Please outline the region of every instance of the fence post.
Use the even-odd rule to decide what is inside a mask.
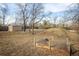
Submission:
[[[49,40],[49,44],[50,56],[51,54],[51,37]]]
[[[70,54],[71,54],[70,47],[70,43],[69,38],[66,38],[67,44],[67,48]]]
[[[34,36],[34,47],[36,50],[36,40]]]
[[[51,51],[51,44],[49,39],[49,48]]]
[[[55,39],[53,35],[52,39],[53,45],[51,46],[54,46],[54,39]]]

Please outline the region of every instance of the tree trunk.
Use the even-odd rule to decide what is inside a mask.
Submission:
[[[32,25],[32,34],[34,34],[34,22]]]
[[[26,29],[26,26],[25,21],[24,19],[24,25],[23,30],[25,33]]]
[[[3,15],[3,25],[5,25],[5,15]]]

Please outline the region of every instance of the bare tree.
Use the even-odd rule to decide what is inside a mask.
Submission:
[[[43,10],[43,5],[39,3],[35,4],[36,3],[32,4],[31,5],[31,10],[30,14],[31,12],[30,19],[30,23],[32,30],[32,34],[34,34],[34,28],[35,24],[39,23],[44,17]]]
[[[1,12],[0,16],[1,14],[0,18],[2,19],[3,25],[5,25],[5,20],[6,16],[8,13],[8,5],[6,4],[1,4],[0,7],[0,14]]]
[[[35,24],[39,23],[43,18],[47,16],[47,15],[44,14],[44,9],[43,11],[44,8],[42,4],[38,3],[32,3],[34,4],[30,3],[31,4],[17,4],[18,8],[19,6],[19,12],[18,10],[17,17],[19,17],[21,21],[21,18],[23,20],[23,24],[24,30],[25,31],[27,23],[29,24],[30,29],[32,29],[32,33],[34,34],[34,30]],[[48,15],[49,15],[49,14],[48,13]]]
[[[47,18],[51,19],[53,20],[53,24],[55,28],[56,27],[56,23],[58,16],[52,16],[53,12],[51,12],[49,11],[46,17],[49,17]],[[52,19],[52,18],[53,18],[54,19]]]
[[[44,20],[42,24],[42,27],[45,29],[47,29],[51,27],[51,22],[50,24],[49,20]]]
[[[69,17],[69,21],[70,20],[73,22],[72,27],[75,27],[75,29],[79,30],[79,4],[78,3],[76,4],[71,4],[69,7],[73,5],[74,5],[75,8],[69,8],[69,11],[68,14],[69,12],[73,14]]]
[[[16,16],[20,18],[20,21],[23,20],[23,29],[25,32],[27,24],[29,16],[29,4],[25,4],[27,3],[23,4],[17,4],[17,5],[19,8],[17,15],[19,16]]]
[[[56,21],[58,16],[55,16],[53,20],[54,22],[54,27],[56,27]]]

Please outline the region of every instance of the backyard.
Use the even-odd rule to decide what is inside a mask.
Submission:
[[[36,29],[40,31],[37,31],[35,30],[36,33],[33,35],[30,33],[26,31],[26,32],[21,31],[13,32],[4,31],[0,31],[0,55],[4,55],[17,56],[15,55],[22,56],[27,56],[25,55],[30,56],[41,56],[39,55],[44,56],[42,55],[49,56],[49,55],[56,56],[69,56],[71,52],[71,55],[79,55],[79,33],[74,30],[68,30],[60,28],[52,28],[48,29],[45,29],[41,31],[39,30],[41,29]],[[54,40],[52,42],[51,40],[51,45],[55,45],[50,47],[53,48],[51,50],[46,48],[40,47],[36,47],[38,46],[34,47],[34,37],[36,40],[36,42],[43,39],[44,38],[49,38],[47,39],[51,38]],[[66,38],[68,38],[70,44],[68,47]],[[68,50],[68,48],[69,47],[72,49]],[[53,36],[55,38],[52,38]]]

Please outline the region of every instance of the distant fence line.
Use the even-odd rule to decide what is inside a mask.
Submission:
[[[23,31],[23,26],[14,26],[11,25],[7,26],[0,26],[0,31]],[[35,27],[34,30],[37,31],[41,31],[45,29],[36,30],[39,28]],[[27,27],[26,26],[26,31],[29,31],[29,28],[31,31],[31,28]]]
[[[24,27],[19,25],[14,25],[16,26],[12,25],[5,26],[7,25],[3,26],[0,26],[0,31],[23,31]],[[44,28],[34,27],[35,32],[36,31],[40,31],[44,30]],[[64,26],[64,29],[71,30],[77,30],[74,28],[70,28],[72,27],[66,28]],[[31,31],[31,29],[28,25],[26,28],[26,31],[29,31],[29,28]],[[39,29],[41,30],[36,30]],[[51,28],[53,28],[52,26]],[[78,32],[79,32],[79,31],[78,30]]]
[[[0,31],[8,31],[8,26],[0,26]]]

